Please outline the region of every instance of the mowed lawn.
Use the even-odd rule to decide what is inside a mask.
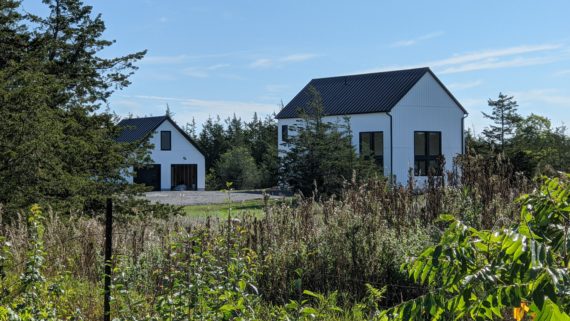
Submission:
[[[256,200],[251,200],[228,203],[223,203],[203,205],[192,205],[184,206],[184,210],[189,217],[198,218],[205,218],[209,217],[216,218],[227,218],[229,208],[231,208],[231,216],[238,217],[246,213],[260,218],[264,216],[264,203],[263,199],[254,199]],[[281,200],[270,199],[268,204],[275,204],[278,202],[283,202],[287,199]]]

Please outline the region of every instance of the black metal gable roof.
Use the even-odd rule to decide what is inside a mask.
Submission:
[[[145,139],[157,129],[163,122],[168,120],[187,140],[203,154],[203,151],[190,136],[179,127],[170,117],[165,115],[165,116],[148,117],[124,119],[119,122],[118,127],[122,128],[120,135],[116,139],[117,142],[133,142]]]
[[[313,79],[277,114],[276,118],[298,118],[300,110],[305,110],[311,98],[309,91],[310,86],[315,88],[321,96],[323,103],[325,115],[342,115],[381,112],[389,112],[410,90],[426,73],[430,73],[434,78],[465,113],[466,111],[428,67],[412,69],[392,71],[355,75],[341,76],[326,78]]]
[[[136,118],[124,119],[119,122],[118,126],[122,128],[121,132],[119,136],[116,140],[118,142],[132,142],[142,140],[144,139],[151,133],[165,120],[166,120],[167,116],[159,116],[155,117],[150,117]]]

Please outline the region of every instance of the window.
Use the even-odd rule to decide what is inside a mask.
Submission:
[[[171,150],[171,131],[161,131],[161,150]]]
[[[288,142],[289,140],[288,129],[288,125],[282,125],[281,131],[282,139],[283,142]]]
[[[383,132],[379,131],[380,132],[359,132],[359,147],[360,155],[364,157],[364,159],[369,159],[373,158],[378,167],[383,171],[383,153],[384,149],[383,138]]]
[[[441,159],[441,132],[420,132],[418,131],[414,133],[414,153],[415,155],[414,176],[427,176],[432,169],[437,176],[441,175],[439,163]]]

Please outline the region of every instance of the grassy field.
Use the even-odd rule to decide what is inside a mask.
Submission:
[[[232,216],[240,216],[247,212],[259,218],[263,217],[264,213],[264,201],[260,198],[255,200],[250,200],[239,202],[233,202],[230,204],[226,203],[202,205],[193,205],[185,206],[184,209],[187,215],[194,218],[205,218],[209,217],[216,218],[223,218],[227,217],[230,206],[232,211]],[[277,202],[281,202],[284,200],[269,200],[269,204],[274,204]]]

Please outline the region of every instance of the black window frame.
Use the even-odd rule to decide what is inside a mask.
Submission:
[[[289,130],[288,125],[282,125],[281,128],[281,138],[282,142],[288,143],[289,141]]]
[[[168,151],[172,150],[172,132],[170,131],[160,131],[160,140],[161,150],[164,151]],[[164,134],[168,134],[168,148],[165,147],[164,140]]]
[[[359,132],[359,140],[358,144],[359,148],[359,154],[364,157],[364,159],[368,160],[371,155],[363,155],[362,152],[362,139],[364,134],[366,134],[370,135],[369,144],[369,149],[372,153],[375,151],[374,147],[375,145],[374,134],[378,133],[381,134],[382,140],[382,148],[384,149],[384,132],[382,131],[366,131],[362,132]],[[379,169],[383,172],[384,166],[384,151],[383,149],[382,151],[382,155],[374,155],[373,154],[374,160]]]
[[[437,165],[435,168],[434,176],[442,176],[442,172],[439,164],[441,163],[443,154],[442,151],[442,135],[441,131],[414,131],[413,141],[414,155],[414,176],[425,177],[429,175],[432,167],[429,166],[430,162],[434,161]],[[439,134],[438,145],[439,143],[439,154],[435,155],[430,155],[430,141],[429,136],[434,133]],[[416,145],[416,135],[420,133],[424,135],[425,153],[424,155],[416,155],[415,147]],[[425,175],[420,175],[420,169],[418,165],[419,162],[424,162],[424,171]]]

